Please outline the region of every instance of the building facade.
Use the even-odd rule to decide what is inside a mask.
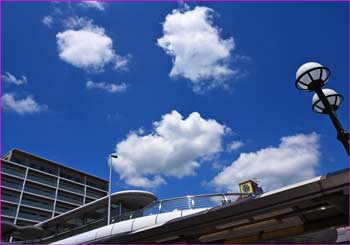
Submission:
[[[8,153],[4,155],[1,161],[1,218],[2,222],[12,223],[19,226],[32,225],[41,222],[98,199],[108,194],[108,181],[104,179],[91,175],[26,152],[17,149],[13,149]]]

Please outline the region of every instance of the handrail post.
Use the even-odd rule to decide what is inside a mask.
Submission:
[[[222,196],[223,195],[225,202],[226,203],[228,203],[228,198],[227,197],[223,192]]]
[[[158,210],[158,214],[162,213],[161,212],[162,205],[162,201],[159,201]]]

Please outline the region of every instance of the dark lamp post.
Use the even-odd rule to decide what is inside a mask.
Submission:
[[[111,221],[111,200],[112,182],[112,159],[115,158],[115,159],[119,157],[115,154],[110,154],[109,157],[109,187],[108,198],[108,202],[107,219],[107,225],[109,225]]]
[[[297,89],[307,91],[314,91],[315,93],[312,100],[312,110],[317,113],[326,114],[330,116],[331,120],[337,131],[337,138],[343,145],[348,155],[349,153],[349,133],[344,130],[339,120],[338,119],[335,111],[339,108],[343,100],[343,96],[339,94],[333,90],[329,89],[321,89],[328,81],[330,74],[329,68],[325,67],[318,63],[314,62],[306,63],[299,68],[296,74],[296,80],[295,84]]]

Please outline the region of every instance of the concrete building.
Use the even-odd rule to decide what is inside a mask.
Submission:
[[[90,174],[85,173],[41,157],[17,149],[13,149],[2,157],[1,176],[1,218],[2,222],[11,223],[20,226],[26,226],[35,224],[54,217],[100,198],[107,195],[108,191],[108,181]]]

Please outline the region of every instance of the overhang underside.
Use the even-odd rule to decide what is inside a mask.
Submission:
[[[36,225],[48,230],[54,230],[56,225],[61,225],[66,224],[68,228],[73,217],[74,218],[82,217],[87,218],[95,218],[100,216],[103,208],[105,212],[105,210],[108,204],[108,195],[101,198],[85,205],[69,211],[53,218],[45,221]],[[145,192],[139,191],[123,191],[123,192],[112,193],[111,200],[112,204],[117,204],[119,203],[128,208],[132,210],[137,210],[151,203],[157,199],[153,194]],[[66,214],[70,213],[70,215]]]
[[[28,240],[40,237],[44,237],[55,233],[58,228],[62,230],[72,230],[83,225],[76,221],[90,218],[91,219],[96,219],[96,225],[105,222],[107,213],[108,196],[104,196],[104,197],[87,204],[68,211],[67,212],[50,219],[44,221],[33,226],[22,227],[4,222],[1,223],[2,229],[2,237],[8,237],[12,236],[18,239]],[[151,193],[143,191],[132,190],[128,191],[123,191],[111,194],[112,204],[120,204],[132,210],[137,210],[157,200],[157,197]]]
[[[203,212],[169,221],[164,225],[125,235],[115,236],[93,241],[92,243],[333,243],[337,241],[336,228],[349,226],[349,169],[323,176],[320,180],[260,197],[240,203],[218,207]]]

